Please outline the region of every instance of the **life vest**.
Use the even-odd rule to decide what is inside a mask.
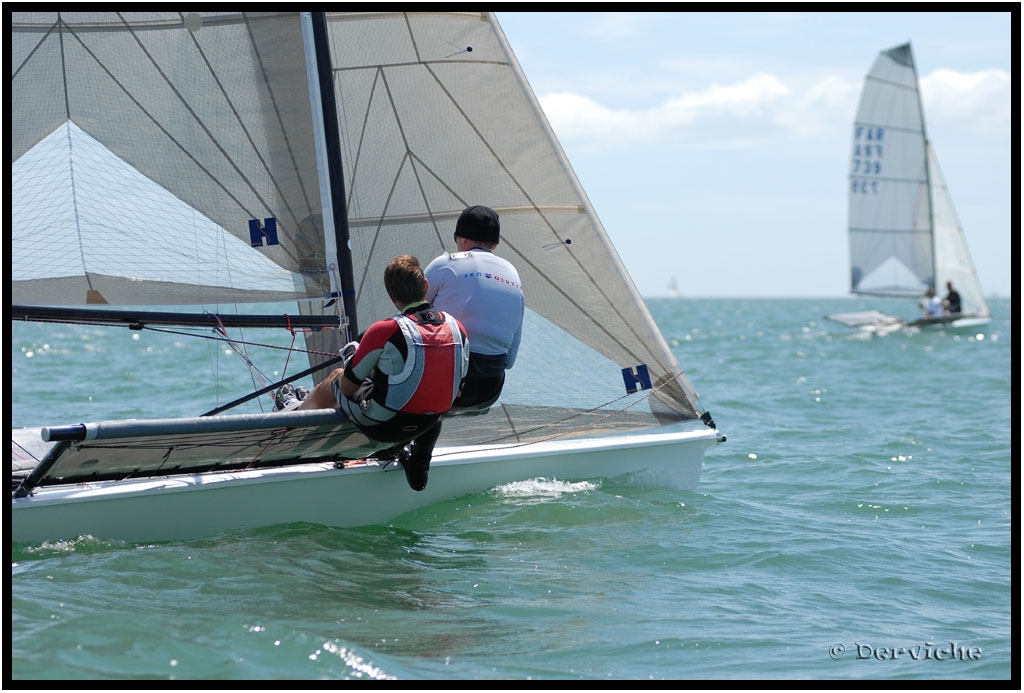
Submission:
[[[448,411],[457,395],[462,380],[468,370],[468,353],[460,323],[453,316],[430,307],[409,315],[399,315],[392,318],[398,325],[398,332],[388,340],[405,353],[404,365],[399,372],[386,374],[377,369],[373,399],[388,409],[413,414],[441,414]]]

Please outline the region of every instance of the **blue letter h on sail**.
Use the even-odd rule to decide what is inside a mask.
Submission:
[[[258,219],[249,219],[249,226],[251,247],[260,247],[264,246],[264,239],[266,239],[266,245],[278,245],[278,239],[276,225],[276,218],[271,217],[264,220],[265,225],[261,224]]]
[[[629,368],[623,368],[622,373],[627,394],[628,393],[634,393],[641,389],[651,389],[651,382],[646,364],[637,365],[635,369]]]

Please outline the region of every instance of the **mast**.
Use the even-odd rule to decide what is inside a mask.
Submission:
[[[910,42],[906,43],[907,53],[914,79],[915,94],[920,115],[922,137],[924,141],[924,170],[926,191],[928,202],[928,226],[931,251],[931,263],[932,267],[931,288],[937,292],[938,270],[935,239],[934,204],[929,151],[930,146],[926,130],[925,118],[917,70]]]
[[[336,298],[340,294],[348,320],[346,341],[359,333],[357,320],[355,288],[349,239],[348,217],[345,201],[342,157],[325,12],[303,13],[303,30],[307,37],[307,63],[310,67],[310,95],[315,129],[318,136],[318,157],[320,161],[323,208],[323,229],[328,258],[333,257],[336,262],[329,264],[333,294]]]

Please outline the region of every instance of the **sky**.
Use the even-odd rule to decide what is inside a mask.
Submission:
[[[1019,78],[1012,78],[1012,43],[1019,38],[1019,3],[1011,12],[787,12],[613,13],[497,12],[498,21],[589,197],[643,297],[667,296],[673,279],[681,295],[695,297],[849,297],[847,191],[852,125],[865,75],[880,51],[911,41],[919,76],[926,124],[986,295],[1007,296],[1019,286],[1017,243],[1019,233],[1020,166],[1011,164],[1018,149]]]

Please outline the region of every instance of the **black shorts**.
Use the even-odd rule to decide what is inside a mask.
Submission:
[[[375,440],[388,443],[405,443],[417,437],[437,423],[440,418],[439,414],[423,415],[397,412],[394,417],[384,422],[370,426],[360,426],[361,430],[370,437]]]
[[[471,375],[464,380],[461,394],[453,403],[453,408],[484,408],[493,404],[500,396],[505,378],[504,371],[499,377],[485,378],[475,377]]]

